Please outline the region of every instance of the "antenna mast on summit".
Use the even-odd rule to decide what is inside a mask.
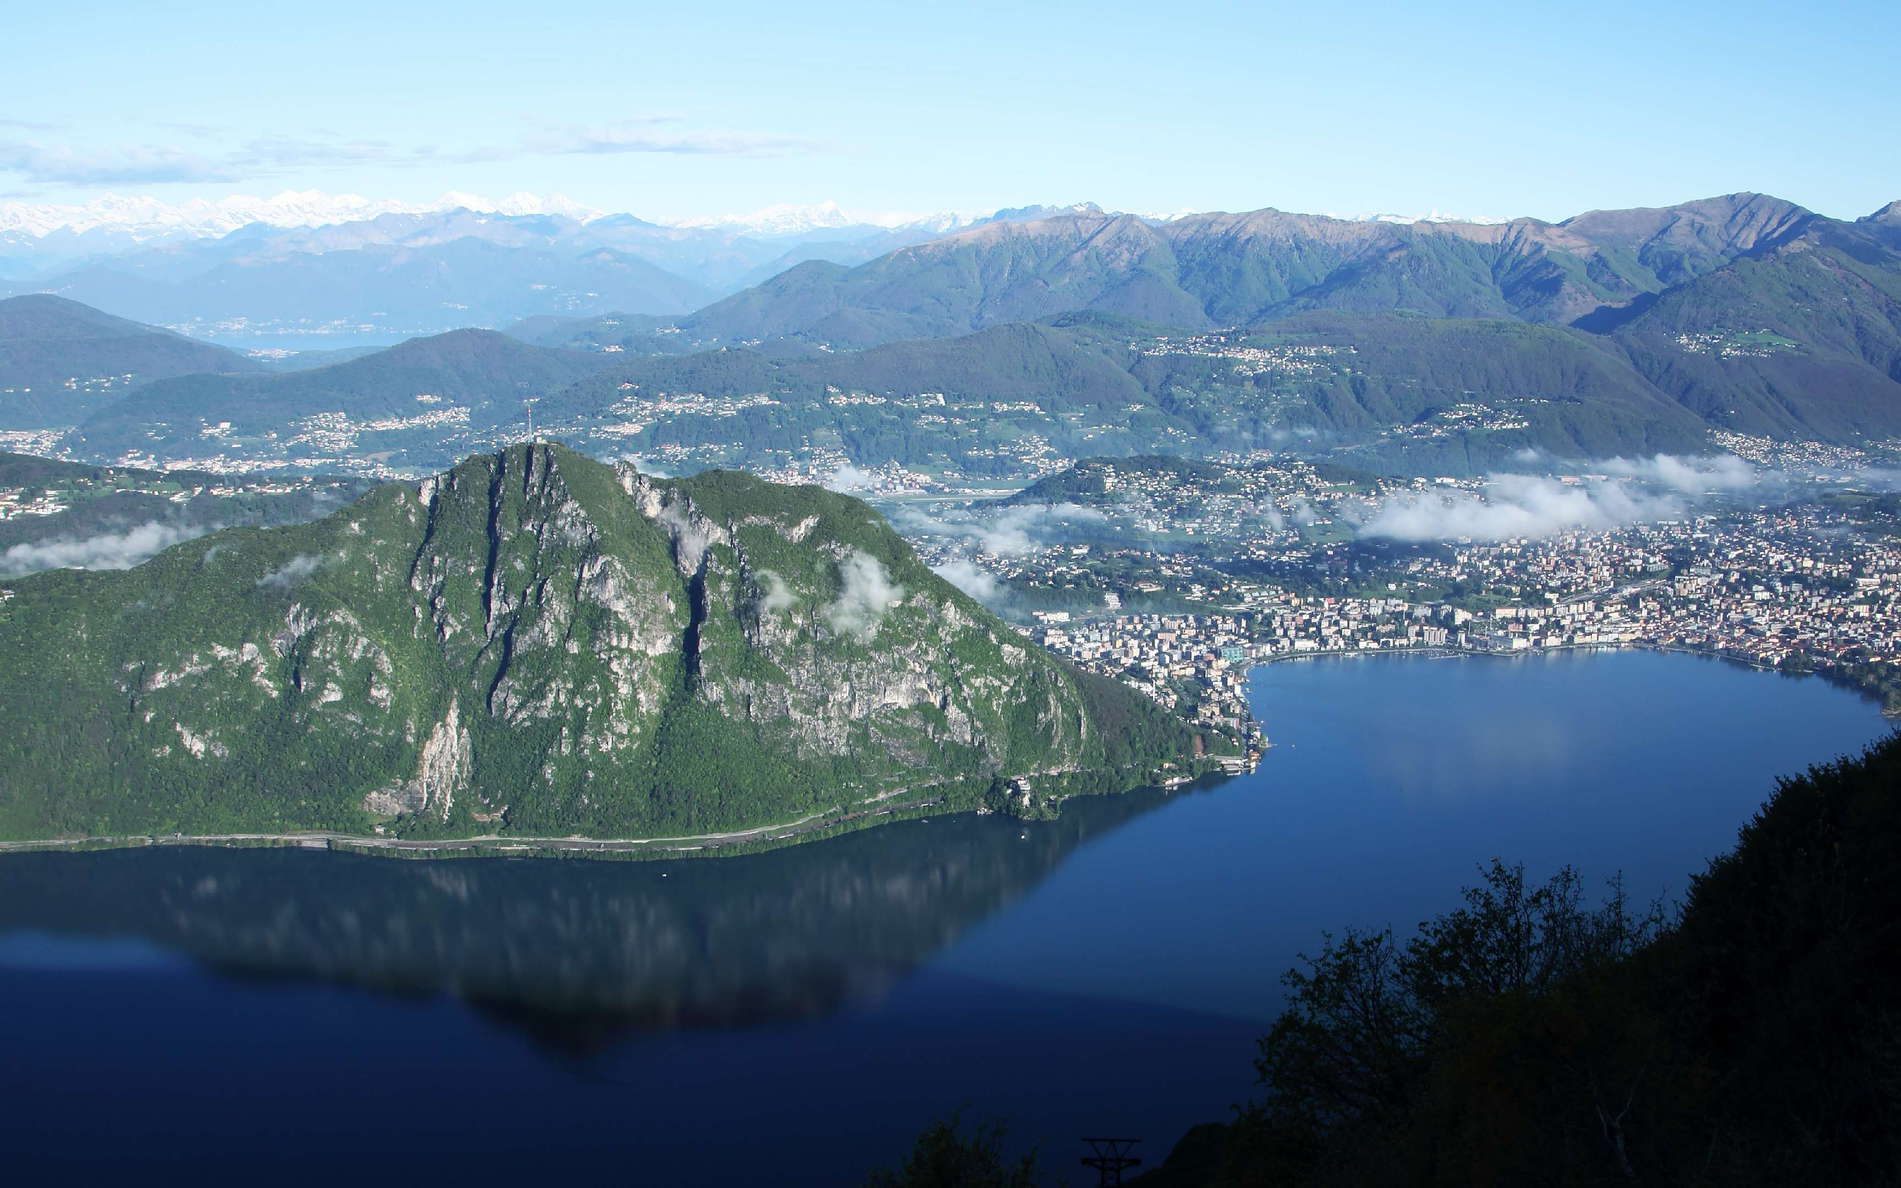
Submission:
[[[1089,1145],[1093,1154],[1080,1160],[1084,1166],[1096,1169],[1099,1175],[1099,1188],[1110,1188],[1123,1184],[1123,1172],[1142,1164],[1142,1159],[1132,1154],[1133,1149],[1142,1140],[1125,1138],[1084,1138],[1083,1142]]]
[[[537,439],[535,435],[533,413],[533,408],[537,398],[529,398],[522,401],[527,414],[528,428],[528,442],[533,445]]]

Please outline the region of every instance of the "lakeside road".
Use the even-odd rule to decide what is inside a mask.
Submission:
[[[896,798],[942,786],[940,781],[906,789],[894,789],[866,798],[849,809],[841,805],[812,813],[792,821],[704,834],[638,838],[592,838],[575,835],[559,837],[490,834],[456,838],[412,839],[321,830],[203,834],[141,834],[43,839],[0,840],[0,854],[178,846],[305,848],[437,857],[461,853],[514,856],[559,853],[581,855],[635,854],[688,855],[756,844],[771,845],[822,830],[867,823],[873,819],[932,810],[944,803],[939,793],[904,802]],[[1130,789],[1154,782],[1154,773],[1145,773],[1128,784]],[[1068,773],[1075,769],[1057,768],[1025,773],[1029,777]]]
[[[316,830],[279,833],[255,833],[134,835],[34,840],[0,841],[0,853],[164,846],[275,846],[317,849],[376,850],[418,854],[474,851],[527,854],[557,852],[588,853],[690,853],[755,842],[777,842],[818,830],[900,811],[933,808],[940,802],[928,800],[906,803],[883,802],[854,810],[828,809],[792,821],[724,832],[667,837],[599,839],[576,836],[542,837],[491,834],[463,838],[409,839]]]

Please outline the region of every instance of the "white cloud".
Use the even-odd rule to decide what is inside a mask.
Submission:
[[[1861,484],[1884,490],[1892,490],[1901,489],[1901,470],[1870,467],[1852,470],[1843,476],[1843,482],[1850,485]]]
[[[1490,541],[1520,537],[1537,538],[1574,530],[1600,530],[1644,520],[1675,517],[1685,509],[1675,496],[1656,496],[1635,492],[1618,482],[1567,484],[1551,478],[1505,474],[1491,477],[1482,492],[1411,492],[1383,499],[1360,524],[1360,535],[1408,541],[1459,539]]]
[[[17,174],[29,183],[78,186],[196,182],[201,183],[231,181],[237,176],[229,164],[178,148],[163,146],[127,146],[89,152],[25,141],[0,141],[0,172]]]
[[[1258,500],[1248,505],[1249,514],[1254,518],[1263,521],[1271,528],[1277,531],[1286,528],[1287,518],[1270,500]]]
[[[868,638],[875,633],[885,611],[904,597],[904,587],[893,582],[881,561],[855,548],[838,564],[842,588],[838,599],[827,608],[827,619],[835,631]]]
[[[704,527],[695,524],[677,503],[669,502],[661,508],[655,519],[669,530],[674,543],[676,558],[684,570],[697,570],[710,544],[710,536]]]
[[[1107,519],[1101,511],[1072,503],[1004,507],[993,511],[957,513],[935,518],[912,507],[901,507],[890,513],[894,525],[913,534],[942,536],[972,541],[980,552],[996,556],[1023,556],[1072,536],[1076,525],[1100,523]]]
[[[662,466],[638,454],[628,453],[620,456],[618,460],[632,467],[639,472],[650,477],[664,478],[671,477],[670,471]]]
[[[15,577],[42,570],[60,568],[97,569],[126,569],[139,564],[166,548],[214,531],[217,525],[184,526],[152,522],[118,533],[105,533],[84,539],[64,539],[13,545],[0,554],[0,576]]]
[[[763,614],[771,616],[781,614],[790,610],[799,602],[798,595],[793,594],[785,581],[779,574],[769,570],[759,570],[758,575],[759,581],[764,587],[764,595],[759,601],[759,608]]]
[[[1747,461],[1733,454],[1706,456],[1680,456],[1659,454],[1647,459],[1614,458],[1593,466],[1609,474],[1649,480],[1685,493],[1696,494],[1721,490],[1738,490],[1756,485],[1762,476]]]
[[[1783,481],[1783,476],[1759,470],[1736,455],[1688,456],[1662,454],[1640,459],[1617,458],[1582,465],[1612,477],[1573,482],[1518,473],[1489,476],[1482,491],[1410,492],[1383,499],[1360,519],[1359,534],[1408,541],[1456,539],[1492,540],[1541,537],[1572,530],[1601,530],[1627,524],[1681,516],[1699,496],[1738,491]],[[1524,461],[1548,461],[1545,455],[1521,450]]]
[[[235,146],[209,146],[202,151],[176,144],[123,144],[81,149],[34,140],[0,140],[0,173],[14,173],[30,183],[80,186],[228,182],[312,169],[371,166],[396,167],[503,162],[534,156],[640,154],[765,157],[817,150],[818,143],[805,138],[746,131],[666,129],[676,118],[619,121],[603,125],[552,128],[511,141],[447,150],[430,145],[402,144],[319,131],[303,135],[276,134],[251,139]],[[218,129],[202,128],[186,133],[201,139],[217,139]]]
[[[472,160],[488,160],[538,154],[565,155],[655,154],[741,156],[774,156],[815,149],[815,143],[803,138],[735,131],[697,131],[663,132],[654,130],[655,121],[646,120],[559,129],[531,138],[512,148],[479,150]]]
[[[288,590],[313,575],[326,559],[320,555],[297,555],[277,569],[267,573],[256,581],[256,587],[280,590]]]
[[[872,483],[872,473],[848,463],[839,467],[824,481],[823,486],[827,489],[835,492],[846,493],[868,489]]]
[[[933,567],[934,572],[966,594],[988,605],[1000,602],[1007,596],[1007,589],[994,575],[980,566],[972,559],[966,557],[953,559]]]

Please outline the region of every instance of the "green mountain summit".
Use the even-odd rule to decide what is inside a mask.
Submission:
[[[1189,728],[1117,684],[1080,673],[1049,657],[929,570],[869,506],[815,487],[781,487],[730,471],[665,481],[540,443],[475,457],[423,483],[382,486],[326,520],[287,528],[230,530],[177,547],[130,571],[45,573],[0,587],[0,837],[319,830],[413,836],[680,837],[931,802],[946,808],[1038,809],[1071,792],[1136,786],[1202,748]]]

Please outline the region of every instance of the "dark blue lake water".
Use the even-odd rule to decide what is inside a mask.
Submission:
[[[1381,658],[1286,663],[1256,671],[1253,702],[1276,745],[1256,774],[1202,788],[1076,801],[1050,824],[961,817],[912,822],[757,857],[661,864],[470,860],[429,864],[287,851],[168,850],[0,857],[0,1139],[11,1183],[88,1182],[137,1173],[215,1181],[491,1182],[578,1174],[625,1184],[849,1184],[901,1156],[920,1127],[954,1109],[1003,1118],[1059,1172],[1074,1170],[1083,1133],[1140,1134],[1153,1161],[1194,1121],[1220,1119],[1250,1091],[1252,1041],[1279,1007],[1279,975],[1328,928],[1413,922],[1446,908],[1491,856],[1524,862],[1539,877],[1568,862],[1596,881],[1621,871],[1636,896],[1677,895],[1787,772],[1862,746],[1888,729],[1870,702],[1836,688],[1685,656],[1619,653],[1488,660]]]

